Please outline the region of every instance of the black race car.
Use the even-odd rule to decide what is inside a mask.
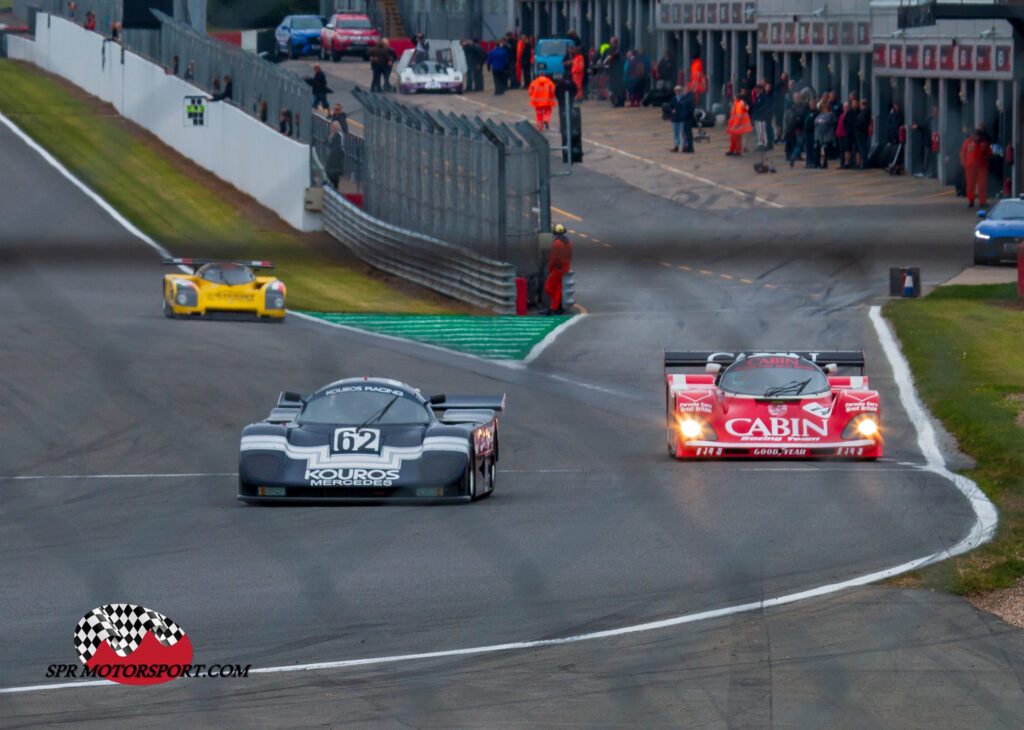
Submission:
[[[381,378],[350,378],[330,383],[308,396],[284,391],[266,420],[246,426],[241,436],[238,499],[248,502],[286,502],[469,501],[491,493],[495,485],[495,465],[499,456],[497,411],[504,410],[505,396],[436,395],[426,398],[408,384]]]

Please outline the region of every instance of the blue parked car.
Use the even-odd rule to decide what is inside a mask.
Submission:
[[[553,39],[549,38],[539,40],[534,51],[534,76],[545,74],[549,75],[556,79],[561,77],[565,71],[563,61],[570,48],[575,46],[574,41],[567,39]]]
[[[320,55],[321,31],[323,27],[323,21],[319,16],[311,15],[288,15],[275,30],[276,56],[284,55],[293,59],[305,55]]]
[[[976,225],[974,239],[974,264],[997,263],[1001,261],[1017,262],[1018,243],[1024,243],[1024,195],[1019,198],[1009,198],[999,201],[988,211],[982,210],[976,215],[983,220]]]

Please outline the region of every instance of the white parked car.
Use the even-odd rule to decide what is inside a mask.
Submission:
[[[457,42],[434,41],[426,57],[413,61],[414,49],[406,49],[400,58],[393,75],[392,84],[397,87],[401,93],[409,94],[424,91],[462,93],[465,87],[466,62],[463,50]]]

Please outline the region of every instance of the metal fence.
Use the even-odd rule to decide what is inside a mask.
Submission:
[[[311,140],[312,93],[309,84],[291,72],[239,48],[210,37],[158,11],[154,11],[161,22],[159,49],[153,60],[168,68],[173,68],[177,56],[178,75],[184,77],[192,63],[192,83],[210,93],[215,93],[213,80],[218,77],[223,85],[225,76],[232,76],[232,103],[273,126],[278,126],[282,111],[287,110],[293,120],[293,136],[303,141]]]
[[[323,226],[333,236],[370,265],[457,299],[508,314],[514,313],[516,300],[515,266],[494,260],[428,236],[385,223],[369,215],[329,187],[324,187]]]
[[[362,184],[365,210],[378,219],[440,239],[493,259],[514,263],[521,276],[536,276],[540,265],[538,234],[547,221],[548,193],[548,144],[528,123],[518,123],[514,128],[502,123],[403,105],[383,95],[370,94],[358,88],[353,93],[366,110]]]
[[[351,182],[355,192],[362,193],[364,142],[362,137],[349,131],[342,136],[341,146],[331,136],[330,130],[331,120],[327,117],[314,113],[312,119],[311,144],[317,158],[324,169],[323,175],[330,180],[332,187],[337,188],[339,179],[343,178]],[[314,179],[313,184],[319,184]]]

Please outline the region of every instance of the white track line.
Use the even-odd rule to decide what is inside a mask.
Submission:
[[[924,468],[950,480],[959,491],[969,500],[977,519],[966,537],[951,547],[895,566],[834,583],[767,599],[611,629],[545,640],[523,641],[430,652],[313,663],[274,666],[252,669],[249,674],[273,674],[306,671],[340,669],[359,666],[378,665],[524,650],[616,637],[657,630],[790,604],[877,582],[968,551],[991,538],[997,523],[997,514],[994,506],[972,481],[947,469],[933,429],[923,406],[915,393],[909,368],[891,332],[881,316],[879,306],[872,306],[869,316],[892,368],[901,402],[918,434],[918,444],[926,461]],[[33,692],[101,685],[118,686],[112,682],[67,682],[69,683],[0,688],[0,694]]]
[[[668,172],[688,178],[706,185],[720,189],[738,196],[746,200],[751,200],[777,208],[783,208],[783,205],[729,186],[719,183],[707,178],[661,163],[645,158],[593,140],[584,139],[584,142],[599,148],[619,154],[633,160],[657,167]]]
[[[546,335],[541,341],[534,345],[524,359],[523,363],[527,365],[532,362],[544,352],[557,338],[560,335],[571,326],[587,315],[580,314],[572,317],[558,326]]]
[[[657,167],[673,174],[679,175],[706,185],[726,191],[747,200],[753,200],[760,203],[777,208],[786,207],[781,204],[743,191],[669,165],[657,162],[600,142],[583,137],[583,142],[598,148],[603,149],[646,164]],[[528,120],[526,116],[516,113],[509,112],[462,96],[455,97],[469,103],[487,109],[499,112],[506,115]]]
[[[158,252],[162,257],[171,257],[170,253],[158,243],[135,226],[99,195],[74,175],[51,154],[17,126],[7,117],[0,112],[0,121],[25,143],[42,157],[49,164],[107,213],[118,223],[130,233]]]
[[[149,479],[172,478],[219,477],[238,476],[237,472],[231,473],[166,473],[144,474],[101,474],[79,475],[34,475],[0,476],[0,481],[39,480],[67,480],[90,479]]]

